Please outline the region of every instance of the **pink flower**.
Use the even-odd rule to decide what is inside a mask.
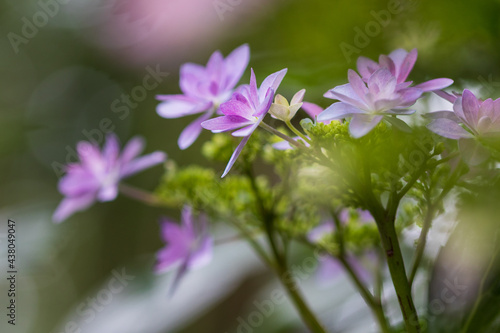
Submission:
[[[225,115],[205,121],[201,124],[203,128],[210,130],[215,133],[235,130],[231,135],[243,138],[231,157],[229,162],[222,176],[223,177],[229,172],[247,142],[252,134],[262,121],[270,109],[275,92],[287,72],[287,68],[267,76],[258,89],[255,75],[252,68],[251,73],[250,85],[241,86],[233,96],[231,100],[221,105],[220,110]]]
[[[96,200],[102,202],[114,200],[117,196],[119,182],[123,179],[162,162],[166,159],[166,154],[158,151],[142,157],[138,157],[144,147],[144,142],[139,138],[132,138],[120,154],[118,138],[113,134],[109,134],[101,152],[98,146],[87,142],[79,142],[76,148],[81,162],[68,165],[66,169],[66,175],[61,178],[58,185],[60,191],[65,197],[55,211],[53,216],[54,222],[61,222],[77,211],[84,210],[93,204]]]
[[[162,238],[167,244],[157,255],[157,263],[155,269],[156,273],[163,273],[174,269],[178,269],[173,285],[172,290],[174,289],[180,280],[188,270],[199,268],[208,264],[212,260],[213,244],[213,240],[208,231],[208,224],[205,215],[200,215],[198,220],[194,219],[191,206],[184,206],[182,213],[181,225],[165,218],[161,221],[161,234]]]
[[[461,96],[455,96],[455,101],[453,105],[453,111],[440,111],[427,114],[426,117],[432,119],[431,123],[427,127],[432,131],[444,137],[456,140],[459,140],[459,147],[463,157],[466,162],[472,165],[476,165],[485,161],[490,155],[488,150],[482,146],[480,140],[496,139],[500,138],[500,99],[493,100],[489,99],[482,101],[476,97],[473,93],[466,89]]]
[[[214,52],[207,63],[206,67],[191,63],[184,64],[180,70],[180,87],[183,93],[182,95],[161,95],[157,96],[158,100],[162,101],[157,108],[157,112],[161,117],[168,118],[177,118],[200,113],[204,114],[186,127],[181,134],[178,140],[178,144],[181,149],[186,149],[197,139],[202,130],[201,123],[210,118],[219,107],[219,105],[227,101],[231,97],[234,88],[243,74],[249,62],[249,47],[245,44],[236,49],[224,59],[222,55],[219,51]]]

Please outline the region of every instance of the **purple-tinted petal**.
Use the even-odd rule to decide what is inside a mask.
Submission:
[[[253,111],[249,105],[244,103],[239,100],[233,99],[234,100],[229,100],[228,102],[221,104],[220,108],[223,114],[227,116],[238,116],[243,118],[247,118],[247,119],[252,116]],[[240,96],[242,95],[236,95],[236,97]]]
[[[184,150],[191,146],[200,134],[203,128],[201,125],[201,123],[207,120],[212,116],[213,112],[205,112],[202,116],[198,118],[186,127],[181,133],[178,140],[178,145],[181,150]]]
[[[117,198],[118,192],[118,183],[119,179],[116,179],[116,182],[105,184],[101,187],[97,195],[97,199],[101,202],[105,202],[112,201]]]
[[[361,109],[364,109],[368,107],[365,101],[359,96],[355,93],[350,83],[338,86],[330,90],[324,94],[324,97],[332,99],[336,99],[342,102],[346,103],[351,104]]]
[[[210,130],[216,133],[236,129],[253,123],[251,121],[243,117],[232,115],[228,116],[224,116],[215,118],[202,122],[201,125],[204,129]]]
[[[88,170],[80,166],[76,166],[71,168],[65,176],[61,178],[58,184],[58,188],[61,193],[66,196],[73,197],[81,196],[87,194],[91,193],[95,193],[98,189],[100,185],[98,181],[94,175]]]
[[[404,59],[399,69],[397,78],[398,82],[404,82],[413,68],[414,65],[416,61],[418,55],[417,53],[417,49],[412,49],[414,50],[410,51]],[[394,57],[397,58],[399,54],[395,53],[394,52]],[[396,60],[395,63],[396,65]]]
[[[465,118],[470,125],[475,129],[477,126],[479,111],[479,100],[475,97],[473,93],[466,89],[465,89],[463,93],[462,100],[462,108]]]
[[[102,155],[104,158],[108,167],[112,166],[117,163],[120,152],[120,146],[118,138],[115,133],[111,133],[106,136],[106,140],[102,151]]]
[[[250,137],[251,136],[246,136],[248,137],[244,137],[233,153],[221,177],[222,178],[226,176],[228,172],[229,172],[239,156],[245,145],[248,141]]]
[[[445,99],[450,102],[453,103],[456,101],[457,97],[457,95],[451,94],[447,92],[440,90],[439,90],[432,91],[442,98]]]
[[[369,92],[376,95],[380,94],[380,97],[386,97],[391,96],[394,92],[397,84],[396,79],[389,70],[385,69],[386,68],[381,68],[374,73],[368,80],[368,87],[366,90],[366,94],[369,88]]]
[[[185,95],[198,96],[199,94],[199,83],[205,81],[203,80],[208,80],[206,69],[202,66],[197,64],[190,63],[186,63],[180,67],[180,73],[179,84],[182,91]]]
[[[439,111],[428,113],[423,115],[424,118],[429,119],[436,119],[443,118],[451,120],[457,123],[461,122],[460,121],[460,119],[456,116],[454,112],[450,111],[442,110],[444,111]]]
[[[413,105],[416,101],[418,99],[422,96],[423,91],[419,89],[415,88],[406,88],[405,90],[401,92],[400,98],[401,102],[401,106],[409,106]]]
[[[482,163],[488,159],[491,153],[484,147],[475,139],[469,139],[463,138],[459,140],[459,148],[462,155],[463,160],[468,164],[472,166],[478,165]]]
[[[393,60],[388,56],[384,55],[380,55],[379,60],[379,61],[381,68],[385,68],[386,69],[396,78],[397,78],[397,69],[395,64]]]
[[[375,116],[363,114],[357,114],[352,117],[349,128],[352,137],[359,138],[365,135],[369,132],[382,120],[383,116]]]
[[[449,119],[443,118],[433,120],[430,124],[427,125],[428,129],[444,137],[452,139],[469,138],[473,136],[464,129],[456,122]]]
[[[324,111],[323,108],[313,103],[307,102],[303,102],[302,104],[302,108],[310,117],[314,119],[317,116],[322,112]]]
[[[134,137],[127,143],[123,149],[122,153],[120,157],[120,163],[125,164],[129,162],[139,155],[143,151],[145,144],[144,139],[143,139],[139,137]]]
[[[254,128],[253,124],[251,124],[238,130],[232,133],[233,136],[238,137],[242,137],[250,135],[253,132]]]
[[[213,255],[213,239],[209,235],[205,235],[200,241],[197,248],[193,251],[187,263],[188,269],[195,269],[206,265],[211,262]]]
[[[249,87],[249,96],[247,96],[249,101],[254,109],[258,106],[259,102],[259,93],[257,87],[257,83],[255,74],[253,70],[253,68],[251,68],[251,75]]]
[[[322,113],[319,114],[317,118],[320,122],[333,120],[336,119],[340,119],[353,116],[355,114],[362,114],[366,112],[358,108],[346,103],[338,102],[333,104],[329,107],[325,109]]]
[[[224,64],[224,60],[223,55],[219,52],[221,51],[215,51],[211,56],[207,63],[206,69],[210,79],[215,80],[215,82],[220,82],[220,77],[221,79]]]
[[[435,79],[424,82],[419,84],[414,87],[418,88],[425,92],[427,92],[439,90],[443,89],[453,84],[454,81],[450,79],[446,78],[438,78],[440,79]]]
[[[380,65],[374,61],[368,58],[362,56],[358,58],[357,63],[357,68],[362,77],[365,81],[377,70],[380,68]]]
[[[226,89],[233,89],[240,79],[248,65],[250,56],[250,50],[248,45],[244,44],[233,51],[226,57],[225,61],[225,67],[224,71],[226,76],[226,81],[224,87]]]
[[[59,223],[63,221],[75,212],[85,210],[94,203],[95,199],[94,194],[90,194],[82,196],[65,198],[64,198],[59,205],[53,215],[54,222]]]
[[[260,101],[263,102],[269,89],[272,89],[275,93],[278,88],[287,72],[286,68],[269,75],[261,84],[259,88],[259,93],[258,91]]]
[[[123,166],[121,173],[121,178],[124,178],[141,171],[161,163],[165,161],[167,157],[164,152],[157,151],[152,153],[138,158]]]
[[[360,97],[368,93],[368,89],[366,85],[358,74],[353,70],[349,69],[348,72],[348,79],[350,84],[356,95]]]
[[[175,98],[164,98],[164,102],[160,103],[157,107],[157,112],[161,117],[170,119],[173,118],[177,118],[205,111],[212,107],[212,103],[200,100],[195,98],[183,97],[182,98],[174,94]]]
[[[258,107],[256,111],[253,115],[255,117],[259,117],[259,118],[266,115],[268,111],[269,111],[273,101],[274,91],[273,89],[268,89],[264,98],[261,103]]]

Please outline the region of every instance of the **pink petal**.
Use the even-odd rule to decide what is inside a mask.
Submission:
[[[414,88],[418,88],[425,92],[427,92],[444,89],[445,88],[453,84],[454,81],[450,79],[444,78],[438,78],[440,79],[435,79],[424,82],[414,86]]]
[[[177,118],[201,112],[208,110],[212,107],[212,103],[203,101],[197,99],[186,97],[182,95],[169,95],[157,98],[165,101],[161,103],[157,106],[157,112],[161,117],[170,119],[171,118]]]
[[[54,222],[59,223],[66,219],[75,212],[84,210],[91,206],[94,202],[95,198],[93,194],[83,195],[85,196],[72,197],[63,199],[57,208],[53,215]]]
[[[204,129],[210,130],[216,133],[221,132],[227,131],[239,128],[253,123],[245,118],[239,116],[233,115],[229,116],[224,116],[215,118],[202,122],[201,125]]]
[[[383,116],[375,116],[363,114],[357,114],[352,117],[349,128],[352,137],[359,138],[365,135],[369,132],[382,120]]]
[[[167,157],[164,152],[157,151],[150,154],[142,156],[132,161],[123,167],[121,171],[121,178],[124,178],[141,171],[161,163],[165,161]]]
[[[233,89],[240,79],[248,65],[250,56],[250,50],[248,45],[245,44],[232,51],[226,58],[224,62],[224,70],[226,77],[226,81],[224,85],[225,90],[229,89]]]
[[[144,139],[143,139],[139,137],[134,137],[127,143],[123,149],[122,154],[121,152],[120,160],[122,164],[125,164],[129,162],[139,155],[140,155],[144,148],[145,144]]]
[[[307,102],[303,102],[302,107],[303,110],[313,119],[322,112],[323,112],[323,108],[313,103]]]
[[[462,108],[465,118],[470,125],[475,129],[477,127],[479,112],[479,102],[473,93],[466,89],[465,89],[463,93],[462,100]]]
[[[378,69],[380,68],[380,65],[376,62],[368,58],[361,56],[360,56],[357,61],[357,68],[363,79],[363,80],[367,81],[370,76]]]
[[[203,128],[201,125],[201,123],[207,120],[212,116],[213,112],[206,112],[200,117],[195,120],[186,127],[181,133],[178,140],[178,145],[181,150],[184,150],[191,146],[194,142],[199,136]]]
[[[338,102],[333,104],[329,107],[325,109],[322,113],[318,115],[318,121],[322,122],[336,119],[340,119],[353,116],[355,114],[362,114],[366,112],[350,104],[345,103],[341,102]]]
[[[473,136],[464,129],[456,122],[449,119],[443,118],[433,120],[430,124],[427,125],[428,129],[444,137],[452,139],[469,138]]]
[[[258,94],[259,94],[259,100],[262,102],[265,98],[268,90],[271,89],[275,92],[276,92],[283,79],[287,72],[286,68],[269,75],[269,76],[266,77],[260,86]]]

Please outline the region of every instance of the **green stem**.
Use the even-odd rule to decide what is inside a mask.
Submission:
[[[119,186],[119,191],[123,194],[128,197],[146,204],[152,206],[162,206],[164,203],[161,198],[152,193],[143,190],[132,186],[121,183]]]
[[[273,211],[267,208],[261,195],[252,172],[250,164],[246,166],[246,172],[258,202],[258,206],[264,225],[265,232],[268,240],[275,260],[275,264],[271,265],[275,270],[281,282],[296,308],[303,321],[312,333],[327,333],[319,321],[306,303],[303,296],[299,290],[298,286],[293,278],[293,274],[288,270],[286,257],[279,249],[276,243],[274,228],[274,220],[275,216]]]
[[[291,131],[300,137],[306,142],[310,144],[311,144],[311,140],[308,138],[295,127],[293,125],[290,120],[288,120],[285,122],[287,126],[288,126]]]
[[[408,333],[417,333],[421,332],[420,324],[418,319],[418,315],[413,302],[410,285],[407,278],[403,259],[395,227],[395,215],[389,214],[383,215],[377,212],[372,212],[377,223],[383,248],[385,252],[388,265],[391,277],[402,313],[406,328]]]
[[[410,288],[412,287],[415,277],[421,262],[426,245],[427,237],[429,231],[431,227],[434,214],[434,205],[429,203],[425,218],[422,227],[421,234],[420,234],[415,255],[409,277]]]
[[[299,148],[306,148],[305,145],[298,142],[286,135],[282,133],[270,126],[263,122],[262,122],[258,125],[261,127],[271,133],[277,136],[295,146]]]

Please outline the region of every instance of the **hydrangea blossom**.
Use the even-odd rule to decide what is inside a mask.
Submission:
[[[61,222],[74,213],[86,209],[96,201],[104,202],[114,200],[117,196],[119,183],[123,179],[162,162],[166,159],[166,154],[158,151],[138,158],[144,147],[144,141],[137,137],[130,140],[121,153],[118,138],[113,134],[106,136],[106,140],[102,152],[97,145],[82,141],[77,144],[77,150],[79,158],[79,163],[69,164],[66,168],[66,175],[61,178],[58,185],[59,190],[65,197],[57,208],[53,216],[54,222]]]
[[[302,89],[294,95],[289,103],[286,98],[279,94],[275,95],[275,100],[272,104],[269,112],[271,116],[277,119],[284,121],[284,122],[289,121],[294,117],[298,110],[302,107],[303,103],[303,98],[305,93],[305,89]]]
[[[409,53],[403,50],[397,50],[388,56],[381,56],[380,64],[364,57],[358,60],[358,68],[361,76],[351,69],[348,73],[349,83],[334,88],[326,93],[324,97],[340,100],[333,104],[317,117],[319,121],[324,121],[352,117],[350,124],[350,132],[353,137],[358,138],[367,134],[384,118],[392,124],[402,130],[408,131],[409,127],[403,122],[392,116],[399,115],[409,115],[416,111],[409,109],[421,96],[425,92],[445,88],[454,82],[449,79],[437,79],[426,82],[411,88],[412,81],[405,81],[416,60],[416,49]]]
[[[388,55],[380,55],[378,63],[368,58],[362,56],[357,59],[357,68],[364,82],[368,82],[372,74],[382,68],[388,69],[395,78],[399,89],[409,87],[414,82],[410,81],[405,81],[413,68],[418,56],[417,49],[414,49],[409,52],[403,49],[396,49]],[[430,80],[416,85],[414,87],[426,92],[440,90],[449,86],[454,82],[450,79],[442,78]]]
[[[496,139],[500,138],[500,99],[492,100],[491,98],[483,101],[479,99],[470,91],[465,89],[462,96],[455,96],[455,101],[453,105],[453,111],[440,111],[427,114],[426,117],[433,119],[427,127],[432,131],[444,137],[452,139],[459,140],[459,147],[466,162],[472,165],[476,165],[481,163],[489,157],[489,152],[480,143],[481,140]]]
[[[185,206],[182,212],[181,225],[175,222],[165,218],[161,221],[161,237],[166,242],[166,246],[157,253],[157,263],[155,269],[156,273],[163,273],[174,269],[178,269],[172,288],[173,291],[180,280],[188,270],[199,268],[208,264],[212,260],[213,244],[213,240],[208,231],[208,225],[205,215],[200,215],[198,220],[194,219],[191,207]]]
[[[178,144],[181,149],[186,149],[197,139],[202,130],[201,123],[210,118],[219,107],[219,105],[230,99],[234,88],[243,74],[248,64],[250,55],[248,45],[245,44],[236,49],[224,59],[222,55],[219,51],[214,52],[207,63],[206,67],[191,63],[184,64],[180,70],[180,87],[183,93],[182,95],[161,95],[157,96],[158,100],[162,101],[157,108],[157,112],[161,117],[168,118],[177,118],[204,112],[204,114],[185,128],[178,139]]]
[[[252,68],[251,75],[250,84],[241,86],[233,96],[231,100],[222,104],[220,108],[223,116],[208,120],[202,123],[202,127],[216,133],[233,130],[237,130],[231,134],[237,137],[244,137],[238,146],[232,155],[222,176],[223,177],[229,172],[247,142],[252,134],[262,121],[270,109],[275,92],[287,72],[287,68],[267,76],[258,89],[255,75]]]

